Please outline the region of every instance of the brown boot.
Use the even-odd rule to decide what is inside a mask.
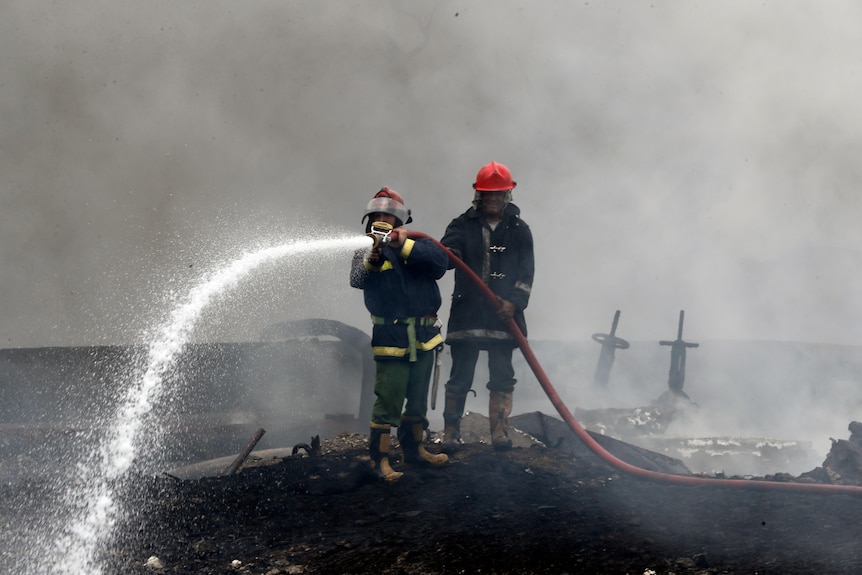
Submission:
[[[433,466],[437,466],[442,465],[448,462],[448,456],[445,454],[433,454],[427,451],[423,444],[425,425],[424,419],[420,417],[403,416],[398,431],[398,436],[404,455],[404,460],[405,464],[429,464]]]
[[[497,450],[504,450],[512,448],[512,442],[508,435],[509,429],[508,418],[511,413],[512,408],[513,394],[510,392],[503,392],[491,391],[489,399],[489,413],[491,440],[493,448]]]
[[[442,445],[444,449],[454,449],[462,444],[460,425],[466,401],[466,395],[458,395],[446,393],[444,411],[443,415],[444,419],[444,427]]]
[[[389,482],[395,481],[404,475],[403,473],[393,470],[390,464],[388,456],[390,449],[390,437],[391,425],[387,424],[377,424],[373,422],[370,424],[369,447],[369,452],[371,460],[371,465],[379,477]]]

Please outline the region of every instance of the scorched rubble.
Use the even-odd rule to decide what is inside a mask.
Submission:
[[[233,476],[180,481],[170,477],[142,478],[126,506],[135,510],[116,531],[118,537],[105,561],[108,573],[181,573],[186,575],[223,573],[286,574],[436,574],[473,573],[538,575],[572,573],[637,574],[730,574],[771,573],[789,575],[819,573],[856,575],[862,563],[861,498],[844,495],[814,495],[712,487],[684,487],[655,483],[618,473],[596,458],[576,457],[539,445],[497,453],[484,443],[468,443],[451,455],[451,463],[441,468],[406,467],[404,477],[392,484],[379,481],[369,470],[365,435],[347,434],[322,442],[319,455],[255,461]],[[811,475],[829,476],[827,472],[814,470]]]

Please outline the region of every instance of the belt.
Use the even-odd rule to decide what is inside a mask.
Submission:
[[[371,315],[373,325],[387,325],[404,324],[407,326],[409,361],[415,362],[417,358],[416,343],[416,333],[415,329],[416,325],[423,327],[434,326],[439,319],[435,316],[412,317],[404,318],[387,318]]]
[[[412,324],[427,327],[435,325],[438,319],[437,316],[427,316],[403,318],[388,318],[372,315],[371,317],[373,325],[391,325],[403,323],[404,324]]]

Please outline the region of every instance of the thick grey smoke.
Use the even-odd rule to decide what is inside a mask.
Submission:
[[[509,164],[519,182],[515,197],[536,234],[539,268],[530,318],[533,338],[583,338],[607,325],[615,309],[622,309],[626,336],[636,340],[673,336],[678,309],[686,309],[691,337],[860,343],[859,275],[858,166],[860,125],[857,23],[860,9],[854,2],[794,5],[778,2],[529,3],[511,2],[192,3],[87,1],[66,5],[46,2],[4,3],[0,10],[0,113],[0,199],[2,207],[2,342],[7,346],[83,344],[134,340],[170,282],[193,280],[207,253],[247,249],[262,237],[292,240],[300,223],[327,233],[357,230],[366,199],[384,183],[402,191],[416,214],[415,227],[439,237],[449,219],[467,207],[475,171],[490,158]],[[340,260],[326,262],[311,298],[276,298],[261,316],[265,320],[320,314],[362,322],[360,300],[344,288],[344,267]],[[254,334],[259,325],[235,326]]]
[[[687,340],[765,340],[862,344],[859,208],[861,114],[857,102],[861,86],[858,3],[714,2],[524,2],[489,0],[462,2],[140,2],[95,0],[67,3],[37,1],[0,3],[0,207],[2,211],[0,339],[4,348],[134,342],[170,309],[170,301],[215,264],[258,246],[335,234],[360,233],[363,206],[382,184],[401,190],[415,214],[415,228],[439,238],[450,219],[468,207],[475,171],[490,159],[508,164],[519,183],[514,196],[536,237],[537,277],[528,317],[531,338],[583,340],[607,330],[615,309],[623,310],[619,336],[644,341],[675,338],[679,310],[685,309]],[[348,253],[312,261],[286,262],[250,281],[201,328],[201,339],[253,339],[270,323],[306,317],[330,318],[368,329],[360,294],[347,287]]]

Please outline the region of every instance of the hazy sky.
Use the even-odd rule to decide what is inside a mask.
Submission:
[[[592,332],[608,331],[615,309],[623,310],[618,334],[631,340],[673,339],[680,309],[686,309],[686,339],[765,339],[862,344],[860,253],[862,94],[862,6],[858,2],[706,1],[515,2],[511,1],[204,2],[88,0],[68,3],[0,0],[0,345],[7,347],[129,342],[169,312],[171,293],[180,295],[211,266],[262,245],[361,232],[364,203],[384,184],[401,191],[415,215],[413,227],[439,238],[449,221],[469,206],[476,171],[490,159],[508,164],[519,184],[513,196],[536,237],[537,273],[528,319],[531,338],[587,339]],[[202,331],[214,338],[252,338],[269,322],[323,316],[369,329],[361,295],[347,286],[349,252],[277,265],[240,289]]]

